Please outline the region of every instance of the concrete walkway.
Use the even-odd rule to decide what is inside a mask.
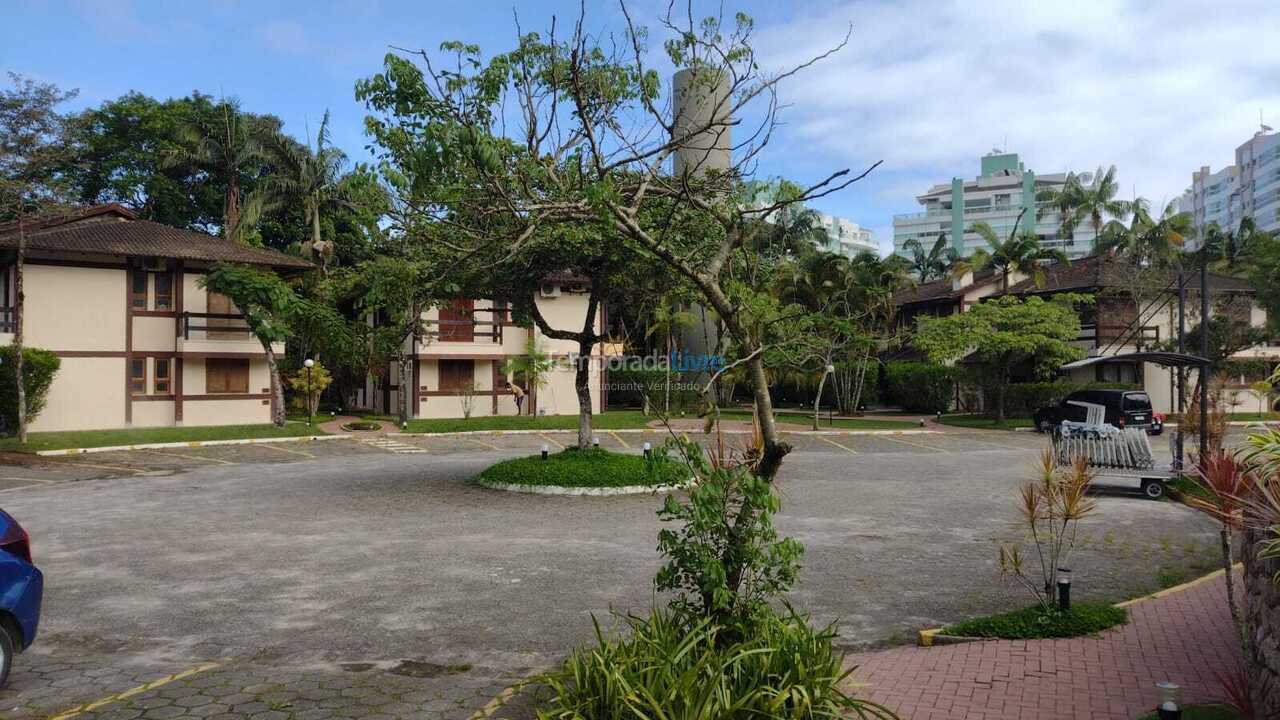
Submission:
[[[1228,674],[1238,667],[1240,655],[1226,604],[1225,583],[1221,576],[1181,591],[1131,604],[1131,623],[1094,637],[1035,641],[989,641],[929,648],[905,647],[851,657],[851,663],[858,666],[852,680],[863,685],[856,693],[887,705],[905,720],[984,720],[1012,718],[1063,718],[1131,720],[1152,711],[1157,704],[1156,683],[1169,679],[1182,687],[1184,704],[1218,702],[1223,698],[1217,674]]]

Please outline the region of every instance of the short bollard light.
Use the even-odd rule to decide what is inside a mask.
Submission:
[[[541,460],[547,460],[549,456],[549,447],[546,443],[541,446]]]
[[[599,449],[600,443],[600,441],[599,437],[593,437],[592,444],[594,449]]]
[[[923,418],[919,420],[919,426],[921,427],[925,427],[926,424],[924,419]]]
[[[647,441],[643,443],[643,453],[646,458],[650,458],[652,448],[651,443]]]
[[[1179,703],[1181,690],[1180,686],[1170,681],[1164,681],[1156,684],[1161,701],[1157,709],[1157,716],[1162,720],[1177,720],[1182,718],[1182,711]]]
[[[1069,568],[1063,567],[1058,567],[1057,589],[1059,604],[1059,610],[1063,612],[1070,611],[1071,572]]]

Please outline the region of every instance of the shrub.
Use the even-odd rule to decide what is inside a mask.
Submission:
[[[500,462],[484,470],[477,479],[482,482],[518,485],[536,485],[570,487],[612,487],[673,485],[682,483],[688,476],[684,465],[669,458],[658,448],[649,460],[642,456],[615,453],[600,449],[586,449],[571,448],[550,455],[544,462],[539,455]]]
[[[1107,604],[1085,603],[1075,603],[1068,612],[1064,613],[1055,608],[1047,609],[1038,604],[1018,611],[969,620],[944,628],[942,634],[954,636],[1009,639],[1069,638],[1092,634],[1127,622],[1127,611]]]
[[[1091,382],[1087,383],[1076,383],[1059,380],[1048,382],[1035,382],[1010,384],[1006,387],[1005,406],[1007,417],[1030,417],[1040,408],[1059,404],[1063,398],[1074,392],[1093,389],[1137,389],[1135,385],[1122,383]],[[994,404],[988,395],[985,406],[990,409]]]
[[[947,411],[951,406],[955,395],[956,369],[936,364],[916,362],[893,362],[885,364],[886,401],[910,411],[934,413]]]
[[[60,359],[50,351],[28,347],[23,350],[23,370],[27,423],[33,421],[45,407],[49,389],[60,366]],[[0,347],[0,433],[8,437],[18,432],[16,375],[15,371],[17,355],[16,347],[12,345]]]
[[[832,648],[833,628],[816,629],[794,612],[761,619],[748,637],[727,637],[724,629],[706,618],[692,622],[677,612],[656,610],[648,617],[629,616],[621,619],[628,632],[626,637],[607,637],[596,622],[596,643],[573,651],[561,667],[538,680],[551,694],[548,704],[537,711],[539,720],[650,718],[750,718],[893,717],[887,709],[844,693],[839,686],[852,670],[843,670],[844,656]]]

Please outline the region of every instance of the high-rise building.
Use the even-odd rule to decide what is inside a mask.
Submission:
[[[1213,173],[1208,165],[1192,173],[1192,185],[1180,200],[1180,210],[1193,214],[1195,226],[1199,231],[1215,223],[1221,228],[1228,230],[1235,229],[1243,218],[1252,217],[1260,230],[1280,232],[1280,135],[1265,125],[1251,138],[1235,150],[1235,163]]]
[[[828,240],[825,249],[831,252],[836,252],[851,258],[863,253],[879,254],[879,245],[872,232],[868,229],[863,228],[857,223],[847,219],[836,217],[823,213],[818,213],[818,217],[822,227],[826,233]]]
[[[923,209],[919,212],[894,216],[894,252],[906,255],[904,248],[909,241],[917,240],[927,251],[941,235],[946,235],[951,246],[964,257],[986,246],[986,241],[970,230],[974,223],[985,220],[1002,239],[1014,232],[1034,228],[1044,247],[1061,250],[1071,257],[1084,256],[1092,250],[1094,232],[1091,227],[1076,227],[1070,235],[1062,236],[1059,217],[1044,203],[1037,204],[1035,196],[1043,190],[1063,188],[1067,179],[1066,172],[1038,176],[1024,166],[1017,154],[995,150],[981,158],[981,175],[972,181],[955,178],[948,184],[935,185],[916,199]],[[1090,182],[1089,175],[1081,175],[1082,182]]]

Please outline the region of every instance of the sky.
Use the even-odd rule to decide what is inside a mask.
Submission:
[[[1273,0],[1218,2],[1076,0],[948,2],[941,0],[849,1],[724,0],[726,9],[753,16],[762,70],[779,72],[832,48],[852,31],[847,47],[780,85],[782,126],[760,160],[760,174],[812,183],[843,167],[860,171],[876,161],[884,161],[867,179],[812,204],[816,208],[873,229],[885,252],[892,247],[892,215],[917,210],[916,196],[936,184],[977,175],[979,158],[994,149],[1017,152],[1036,173],[1090,170],[1115,163],[1125,196],[1142,195],[1158,208],[1181,194],[1202,164],[1219,170],[1259,127],[1259,119],[1280,128],[1280,4]],[[554,15],[562,26],[576,18],[578,3],[555,0],[302,2],[235,0],[144,2],[140,0],[0,0],[0,72],[14,72],[81,93],[67,109],[94,106],[132,90],[162,98],[199,92],[238,98],[247,111],[276,114],[299,139],[313,133],[326,109],[332,113],[333,140],[355,160],[370,159],[362,124],[366,109],[353,97],[354,82],[377,72],[393,47],[435,50],[442,41],[459,39],[498,53],[513,46],[516,16],[525,30],[546,28]],[[587,27],[602,38],[625,27],[616,2],[587,0]],[[657,35],[665,1],[628,0],[633,16]],[[695,2],[696,15],[717,13],[719,2]]]

